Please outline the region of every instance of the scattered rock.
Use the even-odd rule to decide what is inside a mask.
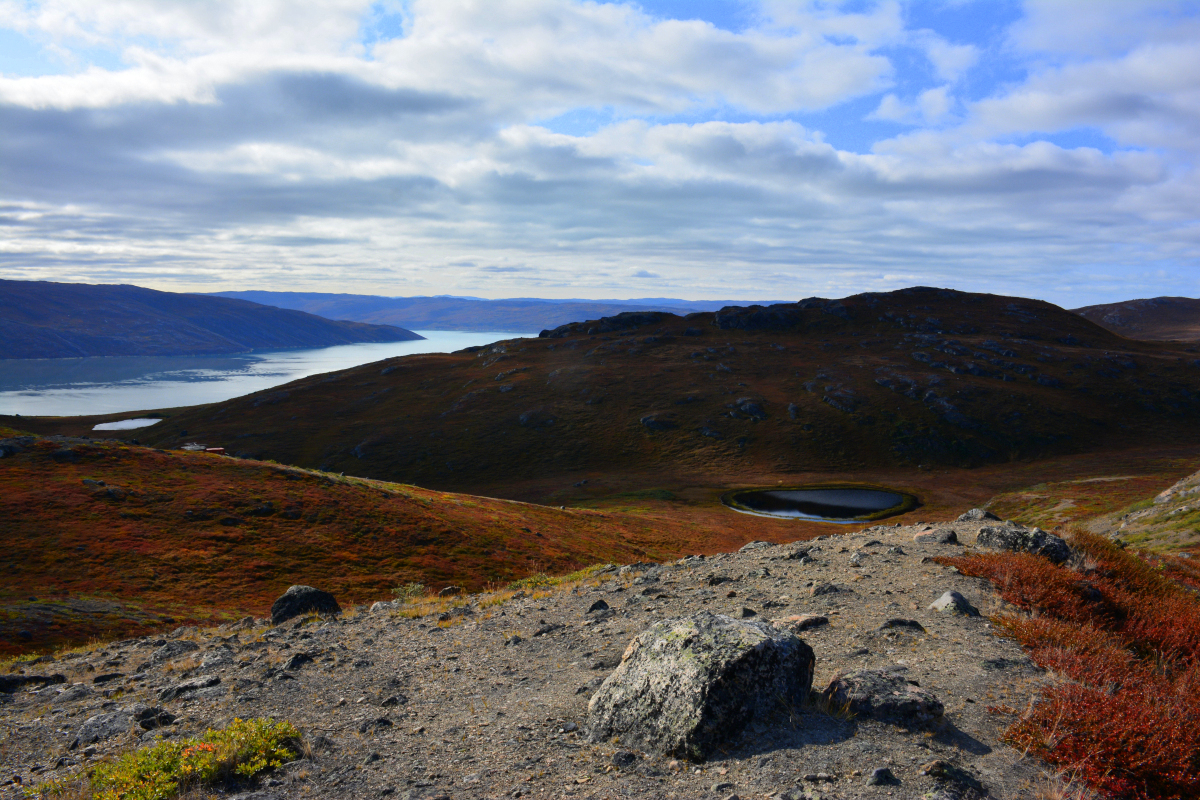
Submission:
[[[314,660],[312,656],[302,651],[291,656],[283,666],[284,670],[295,671],[300,669],[305,665],[313,662]]]
[[[95,695],[92,689],[83,684],[75,684],[66,688],[55,696],[51,702],[54,706],[62,705],[80,700]]]
[[[89,717],[80,727],[70,749],[74,749],[80,745],[86,745],[104,741],[129,731],[131,727],[130,715],[126,712],[114,711],[99,714]]]
[[[152,730],[172,724],[176,721],[177,717],[164,709],[154,706],[138,703],[128,709],[132,721],[136,723],[144,730]]]
[[[599,599],[592,604],[587,610],[588,615],[589,614],[601,611],[609,610],[610,606],[603,599]]]
[[[800,614],[789,616],[784,618],[772,620],[772,624],[776,626],[790,631],[794,633],[798,633],[809,629],[827,625],[829,621],[826,616],[814,614]]]
[[[1062,563],[1070,556],[1070,549],[1064,540],[1057,536],[1045,532],[1038,528],[1029,529],[1015,526],[982,527],[975,542],[978,546],[1014,552],[1026,552],[1045,557],[1055,564]]]
[[[880,626],[880,630],[896,629],[900,628],[922,633],[926,632],[924,627],[917,620],[902,618],[892,618],[887,620]]]
[[[961,515],[957,518],[957,522],[999,521],[1001,519],[991,512],[979,508],[975,508],[968,511]]]
[[[740,732],[752,719],[780,709],[780,703],[802,703],[810,690],[815,659],[811,648],[797,637],[760,622],[750,622],[704,612],[694,616],[659,622],[635,638],[622,657],[622,662],[590,700],[586,737],[596,743],[618,735],[623,742],[636,742],[654,752],[701,760],[717,745]]]
[[[968,616],[980,616],[979,612],[963,595],[956,591],[948,590],[928,607],[932,610],[941,611]]]
[[[751,541],[740,548],[739,552],[748,552],[772,547],[776,546],[773,543],[765,541],[755,540],[757,541]]]
[[[845,588],[833,583],[824,582],[814,585],[810,591],[810,595],[814,597],[836,594],[849,591]]]
[[[188,640],[174,640],[163,645],[153,652],[150,659],[153,664],[159,664],[199,650],[199,645],[192,641]]]
[[[914,536],[913,540],[918,543],[931,544],[951,544],[956,545],[960,543],[955,532],[949,529],[938,529],[936,530],[919,533]]]
[[[293,585],[271,605],[271,623],[276,625],[298,616],[313,613],[324,615],[341,615],[341,609],[333,595],[310,586],[302,585]]]
[[[874,786],[883,785],[899,785],[900,782],[888,767],[879,767],[872,770],[871,774],[867,779],[866,784]]]
[[[394,727],[392,721],[386,717],[380,717],[375,719],[365,721],[359,725],[358,729],[361,734],[374,733]]]
[[[844,708],[852,713],[885,721],[905,723],[924,723],[940,718],[944,712],[943,704],[932,694],[911,683],[898,673],[881,670],[865,669],[837,675],[823,692],[823,699],[833,708]]]
[[[59,684],[67,682],[65,676],[58,674],[53,675],[0,675],[0,693],[10,694],[22,688],[35,685],[42,686]]]
[[[221,681],[220,677],[213,676],[185,681],[159,691],[159,702],[166,702],[189,695],[201,690],[219,685]]]

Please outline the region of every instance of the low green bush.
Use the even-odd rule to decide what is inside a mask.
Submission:
[[[90,774],[90,796],[95,800],[170,800],[191,789],[236,784],[298,758],[299,732],[291,723],[259,718],[248,720],[235,719],[223,730],[209,730],[202,736],[181,741],[162,741],[148,747],[126,753],[113,762],[98,764]],[[43,787],[42,796],[55,797],[55,787]]]

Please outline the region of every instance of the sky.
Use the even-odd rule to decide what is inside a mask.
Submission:
[[[1200,296],[1200,3],[1141,0],[863,0],[579,2],[568,0],[0,0],[0,278],[132,284],[173,291],[271,290],[498,297],[671,297],[703,299],[834,297],[923,285],[1042,298],[1068,307],[1159,295]]]

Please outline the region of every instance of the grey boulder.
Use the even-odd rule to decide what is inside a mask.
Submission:
[[[883,670],[865,669],[841,674],[834,677],[822,695],[824,701],[833,708],[880,720],[905,724],[925,723],[942,718],[945,708],[938,698],[905,679],[901,674]]]
[[[156,665],[189,653],[195,652],[199,650],[199,646],[194,642],[187,640],[176,640],[167,643],[156,649],[151,655],[151,662]]]
[[[72,749],[80,744],[84,745],[91,744],[109,739],[131,730],[132,722],[129,713],[124,711],[113,711],[92,716],[87,719],[78,730],[76,738],[72,744]]]
[[[1044,557],[1056,564],[1063,563],[1070,555],[1070,549],[1064,540],[1057,536],[1045,532],[1038,528],[1028,528],[1012,526],[981,528],[976,540],[977,546],[1014,552],[1025,552]]]
[[[928,607],[932,610],[968,616],[980,616],[979,612],[963,595],[956,591],[950,590],[944,593]]]
[[[960,522],[1000,521],[999,517],[993,513],[980,508],[974,508],[961,515],[956,520]]]
[[[311,613],[322,615],[341,615],[341,609],[335,598],[330,593],[305,585],[293,585],[271,605],[271,623],[277,625],[292,618]]]
[[[806,702],[811,687],[815,658],[811,647],[792,634],[764,623],[702,612],[697,615],[659,622],[636,637],[630,644],[617,668],[591,698],[585,736],[592,743],[618,737],[623,745],[635,744],[649,751],[702,761],[718,744],[735,736],[752,720]]]

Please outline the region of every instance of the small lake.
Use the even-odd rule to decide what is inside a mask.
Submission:
[[[879,487],[841,486],[814,486],[810,487],[744,490],[727,493],[722,499],[725,504],[740,512],[766,516],[849,524],[874,520],[908,511],[917,506],[917,500],[912,495]]]
[[[145,409],[170,408],[223,401],[310,376],[335,371],[398,356],[434,352],[448,352],[518,337],[537,337],[533,332],[417,331],[425,340],[347,345],[305,350],[258,351],[227,356],[151,357],[107,357],[64,359],[0,359],[0,414],[19,414],[29,416],[66,416],[102,414]]]

